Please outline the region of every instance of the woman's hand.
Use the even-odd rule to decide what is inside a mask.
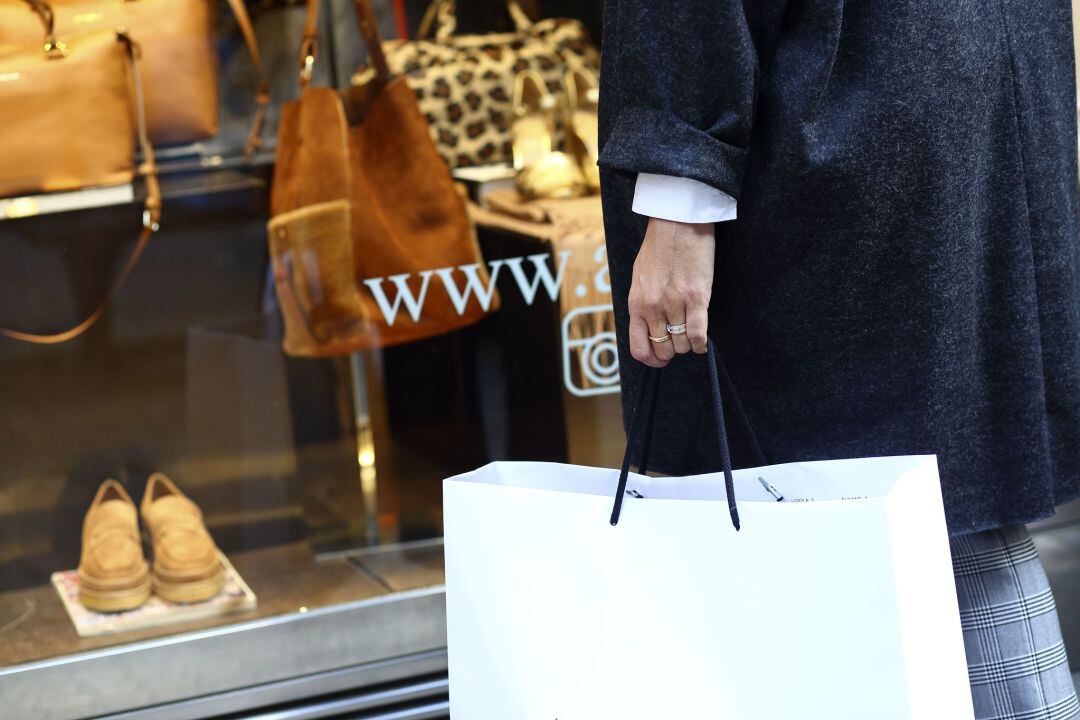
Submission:
[[[666,366],[676,353],[706,353],[709,300],[711,296],[715,256],[714,224],[691,224],[651,218],[645,237],[634,264],[632,282],[629,295],[630,343],[632,357],[657,369]],[[686,334],[670,334],[670,338],[660,343],[649,339],[669,335],[667,325],[684,324],[688,327]]]

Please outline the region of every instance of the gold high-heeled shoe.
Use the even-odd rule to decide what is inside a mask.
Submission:
[[[583,68],[569,70],[565,75],[567,146],[580,165],[590,190],[598,192],[600,186],[598,160],[598,116],[597,112],[599,97],[598,80],[595,74],[589,70]]]
[[[528,198],[563,198],[580,196],[587,192],[587,181],[576,161],[567,154],[554,150],[555,120],[558,103],[536,71],[523,71],[516,76],[514,98],[514,119],[511,126],[512,152],[518,190]]]
[[[522,71],[516,76],[513,103],[514,118],[511,127],[512,151],[514,169],[519,171],[537,162],[545,155],[554,150],[555,115],[556,105],[555,98],[549,93],[543,80],[536,71]]]

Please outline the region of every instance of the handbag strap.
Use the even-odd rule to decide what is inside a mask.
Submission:
[[[139,67],[140,47],[125,31],[117,31],[117,38],[124,45],[130,62],[138,140],[144,159],[137,172],[144,178],[146,194],[142,219],[142,227],[134,248],[112,286],[95,310],[77,325],[63,332],[52,334],[34,334],[0,327],[0,335],[16,340],[37,344],[49,345],[62,343],[75,338],[84,333],[98,321],[128,278],[146,249],[153,234],[158,230],[161,216],[161,195],[153,146],[150,142],[146,122],[142,80]],[[45,52],[50,53],[47,46]]]
[[[435,27],[435,40],[444,41],[453,36],[456,31],[457,21],[455,0],[433,0],[423,15],[416,36],[416,40],[422,40],[430,38],[432,30]],[[506,0],[507,9],[518,32],[523,32],[532,27],[532,21],[529,17],[515,0]]]
[[[43,50],[47,57],[54,58],[66,56],[66,46],[56,39],[54,27],[54,13],[50,5],[43,0],[24,0],[42,21],[44,33]]]
[[[270,86],[264,68],[259,47],[251,18],[243,0],[227,0],[236,20],[258,79],[258,83],[256,95],[256,107],[251,127],[244,151],[246,157],[250,158],[259,148],[261,144],[261,136],[267,110],[270,100]]]
[[[729,445],[723,407],[721,387],[722,381],[732,402],[733,410],[749,436],[756,461],[761,465],[767,464],[747,415],[738,398],[714,341],[709,339],[707,351],[707,361],[710,386],[710,403],[716,425],[722,470],[725,478],[725,493],[732,524],[737,532],[741,526],[736,502]],[[634,450],[640,448],[639,472],[646,473],[662,373],[658,369],[646,367],[639,384],[625,452],[620,472],[616,495],[610,521],[612,525],[617,525],[620,516]]]
[[[354,0],[354,5],[357,16],[358,27],[367,47],[367,53],[370,64],[375,70],[377,79],[385,81],[393,77],[383,48],[375,12],[370,0]],[[319,40],[318,19],[321,0],[307,0],[307,10],[300,57],[300,87],[305,87],[310,83],[314,63],[317,57]]]
[[[377,17],[370,0],[354,0],[360,32],[367,46],[369,60],[376,73],[376,79],[387,80],[392,76],[382,45],[382,40],[377,21]]]

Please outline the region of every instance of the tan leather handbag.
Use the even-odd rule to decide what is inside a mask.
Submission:
[[[136,140],[135,123],[132,108],[128,53],[115,31],[101,31],[70,37],[62,54],[47,28],[48,42],[0,48],[0,127],[5,141],[0,145],[0,197],[130,182],[136,173],[133,163]]]
[[[159,225],[161,204],[154,153],[146,128],[138,45],[123,31],[101,30],[70,37],[62,50],[51,30],[51,17],[46,8],[42,13],[47,42],[23,48],[0,48],[0,132],[9,139],[0,149],[0,194],[5,195],[131,182],[137,174],[145,178],[146,188],[142,226],[135,248],[110,291],[98,308],[79,324],[66,332],[42,335],[0,328],[0,334],[14,339],[47,344],[62,342],[77,336],[94,324],[130,273]],[[142,166],[135,166],[136,141],[143,156]]]
[[[319,0],[308,0],[308,15],[302,54],[302,91],[299,99],[286,104],[282,113],[268,229],[276,288],[285,321],[284,351],[292,355],[323,356],[393,345],[441,334],[475,322],[498,306],[493,294],[483,304],[474,294],[463,303],[448,292],[444,275],[464,291],[467,265],[481,287],[488,288],[489,279],[462,199],[428,135],[428,127],[405,80],[389,74],[369,0],[355,0],[361,31],[367,43],[374,74],[371,82],[342,90],[308,85],[318,45],[317,24]],[[410,289],[414,307],[402,297],[400,283]],[[390,323],[384,311],[398,309]]]
[[[153,144],[164,145],[192,142],[217,135],[219,122],[218,71],[214,34],[215,0],[39,0],[34,5],[46,7],[53,16],[53,32],[59,43],[57,52],[61,52],[69,37],[80,37],[96,30],[124,29],[142,47],[149,134]],[[249,153],[256,149],[269,93],[251,20],[242,0],[229,0],[258,76],[257,109],[247,147]],[[26,10],[24,0],[0,0],[0,45],[37,43],[42,39],[41,26]],[[7,101],[0,84],[0,104]]]

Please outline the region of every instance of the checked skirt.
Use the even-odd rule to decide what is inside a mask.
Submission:
[[[1026,527],[1020,525],[951,538],[951,549],[976,720],[1072,720],[1080,718],[1080,708],[1072,681],[1054,599],[1045,571]]]

